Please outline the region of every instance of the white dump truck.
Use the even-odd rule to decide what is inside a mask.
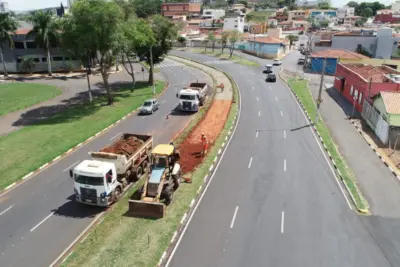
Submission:
[[[98,152],[88,152],[92,159],[83,161],[73,169],[70,170],[70,175],[74,180],[74,189],[77,202],[99,206],[107,206],[115,202],[119,199],[124,188],[132,182],[140,178],[145,171],[148,170],[153,142],[152,136],[135,134],[123,134],[111,144],[103,148]]]
[[[198,111],[200,107],[204,104],[206,100],[207,94],[208,85],[205,83],[200,83],[196,82],[194,83],[190,83],[188,88],[185,88],[181,90],[177,93],[177,97],[179,100],[179,108],[181,111],[196,112]]]

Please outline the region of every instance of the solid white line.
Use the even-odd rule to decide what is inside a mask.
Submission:
[[[166,264],[165,267],[168,267],[171,262],[174,255],[187,230],[188,226],[189,226],[192,219],[204,196],[207,191],[207,190],[214,178],[220,164],[232,139],[234,135],[233,133],[229,138],[227,145],[226,145],[224,150],[216,167],[210,178],[208,183],[202,193],[197,203],[186,224],[183,229],[182,233],[179,238],[175,246],[172,251]],[[241,107],[239,110],[237,122],[235,125],[233,132],[236,130],[240,120],[241,112]],[[241,94],[240,90],[238,90],[239,96],[239,100],[241,100]],[[233,79],[236,84],[237,84],[235,80]]]
[[[284,137],[286,140],[286,130],[284,130]]]
[[[120,132],[111,138],[110,137],[110,141],[116,138],[121,135],[121,132]]]
[[[252,158],[251,156],[248,166],[248,168],[250,168],[252,163]]]
[[[34,227],[30,230],[32,232],[43,223],[48,219],[55,213],[53,212],[46,217]]]
[[[78,163],[80,161],[77,161],[62,171],[63,172],[67,171],[68,170]]]
[[[261,116],[261,114],[259,110],[258,112],[258,116]]]
[[[256,97],[257,101],[259,101],[259,99],[260,98]]]
[[[284,171],[286,172],[287,167],[285,166],[287,166],[286,161],[286,159],[284,159]]]
[[[275,100],[278,101],[278,99],[279,98],[275,97]]]
[[[280,112],[281,116],[283,116],[283,112],[281,110]]]
[[[233,228],[235,220],[237,215],[238,209],[240,207],[236,206],[233,216],[230,226],[231,230]]]
[[[12,208],[14,205],[13,205],[9,207],[0,213],[0,217],[2,215]]]
[[[259,132],[257,130],[256,135],[256,139],[258,136]]]
[[[281,218],[281,233],[284,233],[284,211],[282,211]]]

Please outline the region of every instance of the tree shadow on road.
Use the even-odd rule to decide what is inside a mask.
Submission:
[[[72,195],[67,198],[67,202],[62,205],[56,209],[51,211],[54,212],[55,217],[56,216],[60,216],[72,218],[92,218],[96,216],[98,214],[106,210],[105,209],[105,208],[94,206],[86,205],[75,201],[75,195]]]

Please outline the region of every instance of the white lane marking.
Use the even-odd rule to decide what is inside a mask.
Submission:
[[[281,116],[283,116],[283,112],[281,110],[280,112]]]
[[[259,132],[257,130],[256,133],[256,139],[258,136]]]
[[[110,137],[110,141],[111,141],[116,138],[120,136],[121,134],[121,132],[120,132],[114,136],[111,138]]]
[[[205,188],[200,196],[200,197],[191,214],[186,224],[183,229],[181,234],[178,239],[176,244],[171,253],[165,265],[165,267],[169,266],[179,246],[189,226],[191,221],[204,196],[212,182],[214,177],[217,172],[218,168],[221,163],[224,156],[229,146],[232,139],[235,134],[233,134],[231,134],[228,141],[216,166]],[[233,133],[235,133],[236,130],[240,120],[241,114],[241,108],[239,108],[239,110],[237,122],[233,130]],[[241,93],[238,89],[239,101],[241,100]],[[234,78],[233,79],[236,84],[237,84]],[[53,265],[57,262],[56,260]]]
[[[164,100],[160,103],[163,104],[167,101],[165,100]]]
[[[286,130],[284,130],[283,133],[285,140],[286,138]]]
[[[238,209],[240,207],[236,206],[233,216],[230,226],[231,230],[233,228],[235,220],[237,215]]]
[[[248,168],[250,168],[252,163],[252,158],[251,156],[248,166]]]
[[[284,231],[284,211],[282,211],[281,218],[281,232],[283,235]]]
[[[259,99],[260,98],[256,97],[258,103],[259,100]]]
[[[68,170],[78,163],[80,161],[77,161],[62,171],[63,172],[67,171]]]
[[[287,167],[286,160],[285,158],[284,160],[284,171],[286,172]]]
[[[275,97],[275,100],[278,101],[278,97]]]
[[[261,114],[259,110],[258,112],[258,116],[261,116]]]
[[[29,231],[32,232],[37,228],[48,219],[55,213],[53,212],[50,214],[41,221],[34,227]]]
[[[4,214],[11,209],[14,205],[13,205],[9,207],[0,213],[0,216]]]

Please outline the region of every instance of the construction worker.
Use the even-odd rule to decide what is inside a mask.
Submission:
[[[202,148],[202,154],[203,156],[207,154],[208,145],[208,141],[204,133],[203,132],[201,136]]]

